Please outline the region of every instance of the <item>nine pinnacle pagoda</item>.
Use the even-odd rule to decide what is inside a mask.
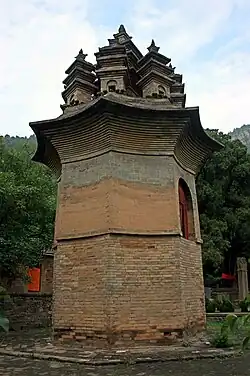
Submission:
[[[204,327],[205,321],[200,229],[195,182],[195,176],[207,157],[222,146],[206,134],[201,125],[198,107],[185,107],[185,97],[182,75],[176,73],[169,58],[161,54],[153,39],[145,56],[141,54],[122,24],[117,33],[96,54],[96,66],[86,61],[87,55],[81,50],[66,72],[65,89],[62,94],[65,104],[61,105],[63,113],[55,119],[29,123],[37,138],[38,146],[33,160],[51,167],[58,178],[58,202],[55,227],[54,281],[53,328],[55,337],[70,338],[78,340],[89,339],[111,343],[118,341],[165,341],[191,327],[198,330]]]

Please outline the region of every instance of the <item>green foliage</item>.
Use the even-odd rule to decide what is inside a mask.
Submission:
[[[235,335],[243,332],[243,339],[241,344],[243,350],[247,349],[248,345],[250,341],[250,331],[249,327],[250,319],[250,314],[245,316],[239,317],[235,314],[231,314],[226,317],[226,318],[221,328],[221,335],[226,335],[228,336],[230,332]]]
[[[218,309],[221,313],[225,313],[234,312],[234,308],[233,304],[230,299],[226,298],[227,297],[222,297],[222,299],[218,300],[217,299],[216,305]]]
[[[231,346],[231,343],[229,341],[229,336],[227,332],[222,332],[224,333],[218,332],[220,333],[216,333],[214,337],[213,337],[211,342],[214,347],[219,348],[227,348]]]
[[[230,136],[217,131],[207,131],[210,135],[225,145],[220,152],[215,153],[206,163],[202,169],[197,179],[197,191],[200,216],[201,229],[203,241],[203,258],[204,274],[219,275],[223,265],[223,269],[229,272],[234,272],[233,268],[235,264],[236,257],[243,256],[250,257],[250,247],[249,249],[250,238],[250,156],[247,152],[247,148],[238,140],[231,141]]]
[[[206,298],[205,302],[206,308],[206,312],[209,313],[214,313],[216,310],[216,303],[214,299],[210,299]]]
[[[247,297],[243,300],[239,302],[239,307],[241,308],[241,312],[249,312],[250,310],[250,296]]]
[[[25,275],[26,271],[26,267],[31,267],[35,266],[39,263],[41,252],[51,246],[53,237],[53,230],[56,202],[56,182],[49,170],[43,166],[33,162],[31,158],[36,146],[34,138],[28,139],[6,137],[0,137],[0,249],[0,277],[2,281],[7,281],[19,275]]]

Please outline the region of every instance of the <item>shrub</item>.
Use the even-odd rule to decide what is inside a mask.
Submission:
[[[214,299],[210,299],[206,298],[205,302],[206,310],[207,313],[214,313],[216,310],[216,301],[215,303]]]
[[[243,350],[247,348],[250,341],[250,333],[249,326],[250,318],[250,314],[244,317],[238,317],[237,315],[233,314],[229,314],[226,318],[222,326],[220,335],[226,335],[230,332],[234,334],[238,334],[243,332],[242,348]]]
[[[213,337],[211,342],[214,347],[219,348],[227,348],[231,346],[231,345],[229,341],[229,337],[227,332],[219,332]]]
[[[233,304],[231,300],[225,297],[222,297],[222,299],[217,301],[217,306],[218,310],[222,313],[227,313],[234,312],[234,308]]]
[[[249,296],[244,299],[245,300],[240,301],[239,306],[241,310],[241,312],[249,312],[250,310],[250,296]]]

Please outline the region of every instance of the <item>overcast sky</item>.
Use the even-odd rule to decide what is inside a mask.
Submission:
[[[56,117],[61,114],[60,105],[63,101],[60,94],[63,89],[62,81],[65,77],[65,71],[73,61],[80,48],[88,55],[87,59],[92,62],[98,47],[106,45],[106,39],[112,37],[122,22],[125,26],[128,33],[133,36],[133,40],[144,54],[153,37],[160,48],[160,52],[171,58],[177,73],[181,73],[186,84],[187,106],[199,106],[203,128],[218,128],[226,132],[250,122],[250,0],[127,0],[123,1],[107,0],[0,0],[0,130],[0,134],[27,136],[32,133],[29,127],[29,122]]]

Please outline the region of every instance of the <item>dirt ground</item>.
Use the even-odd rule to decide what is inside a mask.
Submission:
[[[102,366],[94,367],[65,363],[61,363],[53,361],[27,359],[5,356],[0,356],[0,376],[15,376],[19,375],[26,376],[77,376],[163,376],[167,375],[182,376],[246,376],[250,374],[250,353],[241,357],[219,360],[203,360],[176,362],[170,362],[132,365],[110,366]]]

